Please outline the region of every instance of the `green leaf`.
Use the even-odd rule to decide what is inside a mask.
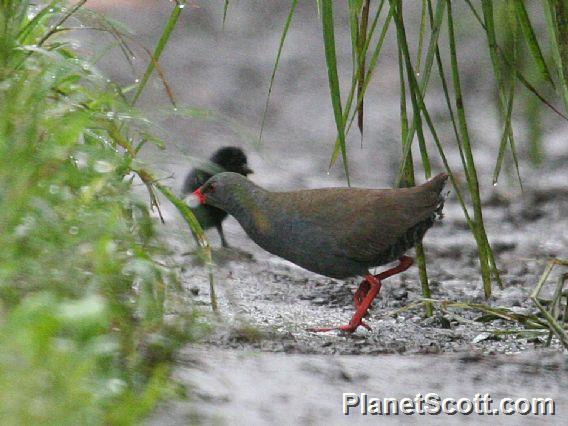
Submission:
[[[269,104],[270,98],[275,77],[276,73],[279,63],[284,44],[291,23],[298,1],[299,0],[292,0],[291,6],[280,40],[276,58],[271,77],[269,86],[268,93],[262,118],[261,126],[259,136],[259,144],[262,140],[262,136]]]
[[[568,112],[568,85],[566,82],[566,73],[568,70],[565,70],[562,58],[560,46],[560,41],[557,27],[558,23],[553,0],[545,0],[543,3],[545,12],[547,27],[551,44],[552,54],[557,75],[560,82],[560,89],[557,90],[564,103],[565,111]]]
[[[225,0],[224,4],[223,15],[222,28],[224,29],[226,21],[227,14],[229,5],[229,0]]]
[[[368,86],[372,79],[388,29],[392,20],[392,15],[390,11],[385,21],[378,40],[373,51],[369,65],[358,101],[355,108],[351,114],[346,131],[347,134],[352,126],[355,117],[359,109],[359,102],[362,102]],[[381,12],[385,0],[382,0],[377,11],[367,38],[365,44],[364,52],[367,52]],[[354,97],[355,90],[357,86],[357,80],[353,78],[351,88],[344,112],[344,120],[348,120]],[[340,152],[340,146],[339,139],[336,139],[334,149],[330,161],[330,168],[335,164]]]
[[[325,54],[331,98],[338,135],[345,173],[348,185],[350,185],[350,181],[345,136],[345,122],[343,118],[338,72],[337,71],[337,64],[335,44],[333,13],[333,0],[321,0],[321,9],[322,25]]]
[[[514,3],[516,15],[521,27],[524,37],[532,56],[543,79],[548,80],[554,87],[554,84],[547,66],[531,23],[523,0],[514,0]]]

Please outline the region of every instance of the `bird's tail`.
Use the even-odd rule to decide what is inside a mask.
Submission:
[[[449,191],[445,193],[442,192],[446,183],[449,177],[447,173],[440,173],[428,181],[423,186],[427,187],[433,193],[438,195],[436,208],[434,211],[438,220],[443,218],[443,211],[444,203],[449,193]]]

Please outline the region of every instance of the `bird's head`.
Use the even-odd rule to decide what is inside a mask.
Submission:
[[[187,200],[189,206],[193,208],[199,205],[209,205],[226,210],[240,201],[246,193],[250,191],[254,186],[248,179],[240,174],[231,172],[223,172],[212,177],[203,185],[191,194]]]
[[[211,162],[220,166],[224,171],[236,173],[246,176],[254,172],[248,166],[246,154],[239,148],[231,146],[227,146],[220,149],[214,153],[210,160]]]

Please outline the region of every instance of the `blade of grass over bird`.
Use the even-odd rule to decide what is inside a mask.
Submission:
[[[403,50],[399,47],[398,52],[400,91],[401,140],[405,141],[408,130],[408,120],[406,106],[406,96],[403,59]],[[431,293],[428,280],[424,248],[422,243],[416,244],[416,256],[423,297],[427,298],[431,298]],[[410,158],[406,161],[404,186],[411,187],[415,185],[414,168],[412,158],[412,150],[408,154]],[[426,316],[429,317],[433,315],[433,307],[431,303],[425,302],[424,304]]]
[[[499,276],[496,268],[492,268],[492,264],[489,253],[493,253],[488,243],[487,237],[484,225],[477,173],[471,144],[469,134],[460,80],[460,74],[458,62],[451,1],[447,0],[447,11],[449,42],[453,84],[454,88],[455,98],[460,134],[463,145],[467,168],[465,170],[474,213],[474,235],[477,242],[485,297],[489,298],[491,294],[491,270],[496,278]]]
[[[139,170],[138,174],[145,182],[155,185],[178,210],[185,219],[198,243],[203,249],[209,272],[208,272],[210,284],[210,297],[212,309],[216,312],[218,311],[218,306],[214,284],[211,249],[206,237],[197,220],[189,208],[167,188],[152,179],[146,170]],[[142,93],[162,53],[166,46],[184,8],[185,4],[185,0],[177,0],[175,6],[156,46],[151,60],[132,100],[130,105],[134,105]],[[135,147],[130,150],[136,155]],[[128,145],[128,141],[124,140],[123,143]]]
[[[487,237],[483,226],[481,227],[471,219],[463,197],[450,166],[445,155],[444,150],[424,102],[422,95],[418,90],[417,101],[431,133],[440,156],[454,186],[457,197],[465,216],[466,220],[476,239],[478,246],[479,257],[485,260],[484,264],[486,268],[491,270],[495,279],[500,286],[501,284],[499,273],[495,263],[492,250],[488,243]],[[463,157],[464,164],[464,168],[467,178],[467,162],[465,153]],[[415,73],[410,71],[409,78],[416,80]],[[491,282],[489,279],[489,285],[487,290],[487,285],[483,287],[487,291],[491,291]],[[469,182],[467,187],[471,188]],[[477,207],[474,204],[474,209]]]

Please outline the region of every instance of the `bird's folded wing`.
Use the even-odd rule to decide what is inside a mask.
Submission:
[[[345,228],[338,236],[338,248],[347,257],[360,262],[372,262],[387,251],[394,245],[413,227],[419,223],[428,219],[434,214],[440,202],[438,194],[420,192],[413,188],[406,191],[397,191],[383,192],[381,196],[369,197],[366,203],[362,203],[352,212],[353,218],[349,223],[349,229]]]
[[[273,198],[282,214],[292,217],[313,233],[318,233],[323,241],[331,241],[337,255],[346,257],[361,262],[372,262],[399,241],[401,237],[415,225],[429,218],[438,208],[442,201],[440,193],[447,178],[446,174],[441,174],[420,186],[393,190],[389,189],[382,190],[347,188],[332,188],[313,190],[307,190],[285,193],[273,193]]]

